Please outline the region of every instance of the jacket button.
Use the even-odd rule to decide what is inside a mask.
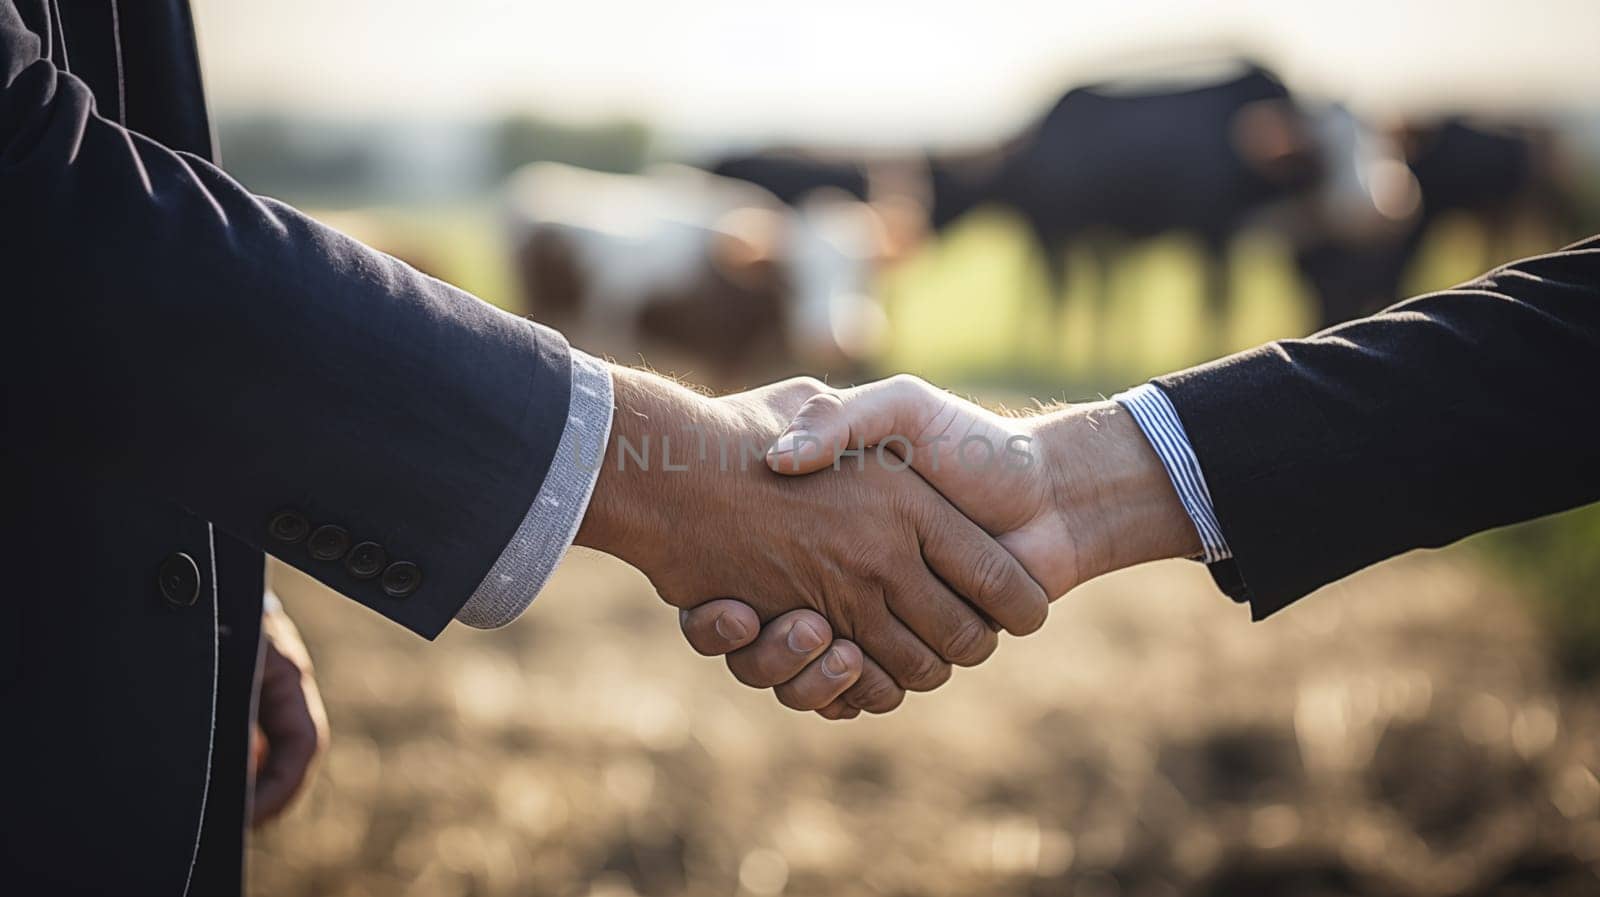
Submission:
[[[297,543],[305,538],[310,529],[309,521],[302,515],[293,511],[280,511],[272,516],[268,525],[269,535],[277,541],[290,544]]]
[[[182,552],[175,552],[167,557],[160,566],[158,573],[158,583],[164,599],[173,607],[185,607],[194,605],[198,599],[200,588],[200,574],[197,564],[191,556]]]
[[[322,561],[330,561],[337,560],[345,555],[350,546],[350,537],[346,529],[333,525],[323,525],[314,530],[309,537],[307,548],[312,558]]]
[[[389,565],[383,572],[381,586],[384,592],[393,598],[404,598],[414,593],[420,586],[422,578],[420,569],[411,562],[400,561]]]
[[[379,575],[387,562],[386,552],[378,543],[367,541],[354,546],[345,560],[345,567],[352,576],[361,580],[367,580]]]

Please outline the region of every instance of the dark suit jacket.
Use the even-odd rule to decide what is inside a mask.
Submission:
[[[257,650],[264,549],[425,637],[437,635],[476,588],[531,505],[549,466],[568,410],[569,350],[560,335],[504,313],[241,187],[214,165],[189,12],[183,0],[59,1],[64,17],[50,15],[51,0],[0,0],[0,295],[5,314],[7,619],[0,621],[0,702],[7,782],[0,797],[0,889],[17,893],[179,894],[239,891],[245,811],[245,754]],[[340,560],[314,560],[302,521],[380,544],[388,562],[412,562],[411,575],[365,577]]]
[[[1211,568],[1222,588],[1250,604],[1257,620],[1357,569],[1413,548],[1442,546],[1475,532],[1600,500],[1600,421],[1595,394],[1600,384],[1600,236],[1564,250],[1510,264],[1457,288],[1408,300],[1377,314],[1302,339],[1282,341],[1154,381],[1171,397],[1196,452],[1234,559]]]

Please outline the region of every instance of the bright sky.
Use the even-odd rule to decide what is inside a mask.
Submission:
[[[1600,0],[1338,0],[1152,0],[1118,3],[1074,0],[990,0],[953,4],[891,0],[578,0],[195,0],[212,103],[222,108],[282,107],[335,116],[472,116],[522,108],[582,118],[631,113],[676,134],[890,141],[958,139],[987,135],[1025,116],[1064,86],[1140,57],[1162,59],[1175,48],[1232,45],[1254,48],[1295,85],[1379,111],[1451,106],[1600,110]]]

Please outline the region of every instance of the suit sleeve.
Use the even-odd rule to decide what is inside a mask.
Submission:
[[[51,64],[9,0],[0,0],[0,298],[5,310],[9,441],[22,459],[48,452],[52,464],[73,464],[88,477],[116,479],[177,503],[426,637],[435,636],[473,594],[533,507],[566,422],[572,379],[568,346],[559,334],[505,313],[265,198],[254,196],[202,159],[167,149],[98,115],[86,85]],[[382,548],[359,563],[313,559],[306,534],[271,522],[283,510]],[[411,592],[398,598],[365,565],[415,564],[391,583]]]
[[[1198,457],[1233,559],[1210,565],[1219,585],[1263,618],[1319,587],[1378,561],[1415,548],[1443,546],[1473,533],[1600,500],[1600,420],[1592,397],[1600,380],[1600,238],[1591,238],[1560,252],[1515,262],[1453,289],[1408,300],[1379,313],[1300,340],[1285,340],[1153,381],[1171,398]]]

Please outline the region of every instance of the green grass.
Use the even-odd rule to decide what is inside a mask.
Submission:
[[[979,215],[883,278],[882,292],[891,314],[891,342],[882,366],[885,370],[908,370],[940,382],[1010,382],[1014,385],[1049,385],[1048,392],[1113,386],[1208,358],[1214,345],[1203,305],[1201,255],[1196,247],[1182,238],[1165,238],[1137,245],[1103,274],[1093,253],[1079,250],[1069,253],[1067,287],[1055,314],[1042,263],[1019,222],[999,215]],[[1277,337],[1307,333],[1313,320],[1311,303],[1296,277],[1286,248],[1266,238],[1241,242],[1231,255],[1232,303],[1221,345],[1230,351]]]

